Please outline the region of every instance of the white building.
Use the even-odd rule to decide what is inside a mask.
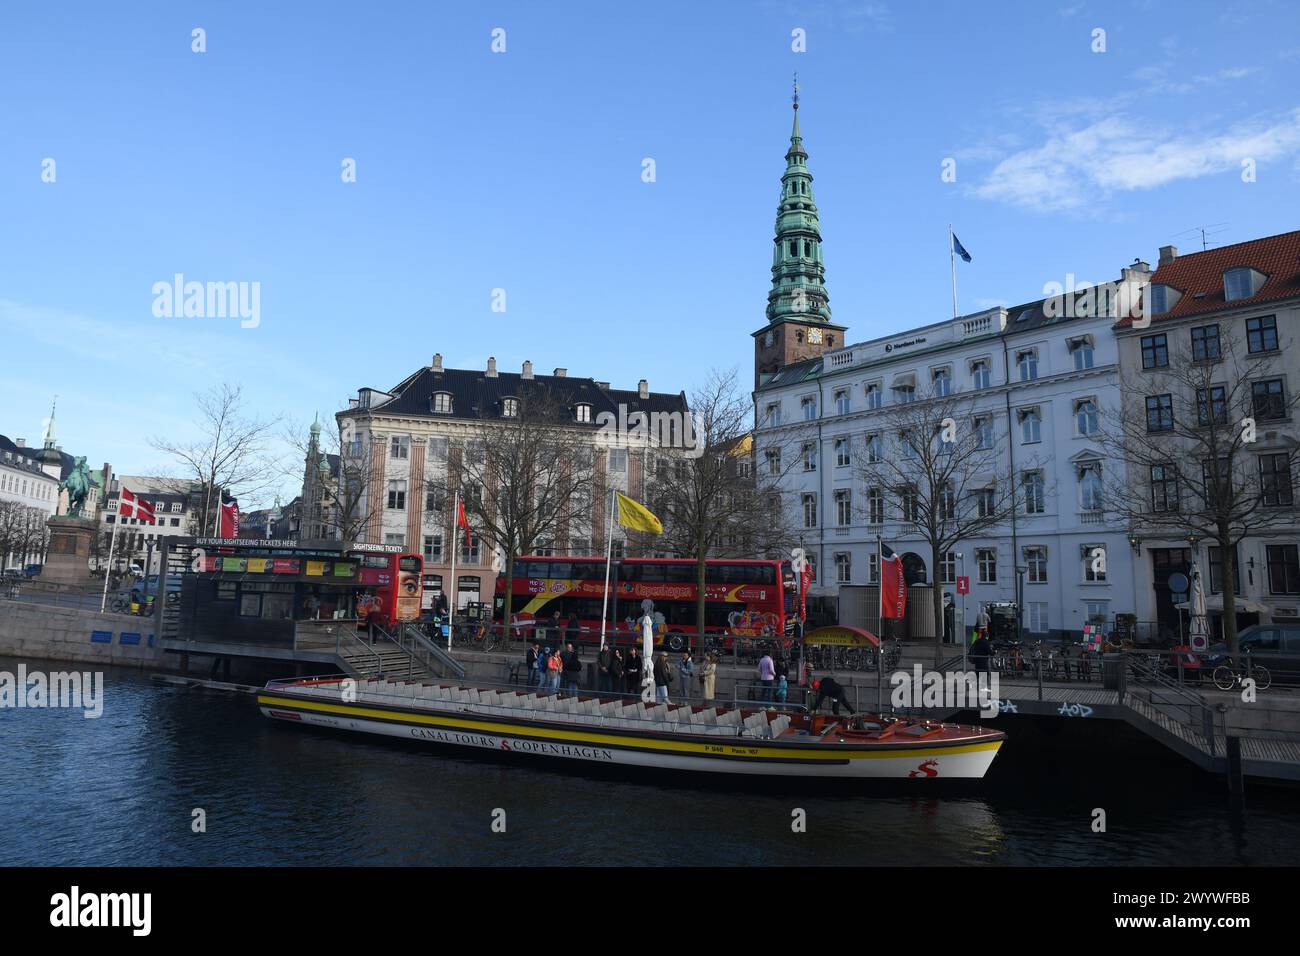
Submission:
[[[61,459],[58,452],[51,443],[44,449],[29,448],[23,438],[13,441],[0,434],[0,512],[0,566],[7,568],[42,562],[46,538],[45,522],[58,508]],[[52,433],[47,433],[47,437],[52,443]]]

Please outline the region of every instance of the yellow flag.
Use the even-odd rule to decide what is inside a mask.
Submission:
[[[663,529],[660,520],[650,511],[646,507],[621,493],[616,493],[618,506],[618,523],[625,528],[659,534],[663,534]]]

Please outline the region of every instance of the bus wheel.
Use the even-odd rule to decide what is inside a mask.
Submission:
[[[688,642],[686,636],[680,633],[670,633],[666,639],[667,645],[672,652],[681,652],[686,648]]]

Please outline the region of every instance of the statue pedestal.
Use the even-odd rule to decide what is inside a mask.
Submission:
[[[89,567],[92,542],[96,533],[96,523],[92,518],[60,516],[47,519],[50,537],[46,559],[39,577],[40,582],[76,585],[87,585],[93,582]]]

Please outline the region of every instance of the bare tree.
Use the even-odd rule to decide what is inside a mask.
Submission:
[[[696,633],[705,634],[705,588],[707,559],[718,556],[757,557],[787,552],[793,536],[785,522],[786,509],[781,507],[779,475],[755,467],[752,435],[753,405],[749,395],[742,393],[735,368],[725,371],[713,370],[705,381],[689,395],[690,427],[683,436],[683,449],[660,454],[647,490],[648,504],[664,525],[661,547],[695,559],[697,592]],[[785,468],[792,463],[787,455]]]
[[[44,556],[48,543],[47,513],[40,509],[25,505],[17,501],[0,501],[0,568],[7,568],[11,555],[19,566],[30,556]]]
[[[1212,542],[1221,556],[1224,637],[1233,656],[1239,651],[1236,612],[1237,547],[1246,538],[1296,526],[1298,517],[1291,482],[1300,465],[1300,446],[1293,437],[1272,429],[1290,419],[1299,399],[1286,395],[1277,353],[1243,354],[1233,337],[1201,341],[1194,352],[1191,344],[1146,356],[1153,367],[1140,371],[1130,370],[1122,376],[1120,394],[1126,398],[1118,408],[1106,409],[1108,451],[1127,461],[1128,481],[1106,485],[1106,504],[1136,535]]]
[[[278,417],[264,418],[251,415],[247,412],[241,386],[224,383],[196,396],[197,414],[193,429],[198,437],[185,441],[162,438],[151,439],[151,446],[175,459],[181,474],[171,479],[179,493],[188,493],[192,482],[201,488],[201,503],[196,519],[201,532],[211,528],[223,492],[255,498],[273,485],[279,473],[267,451]]]
[[[935,626],[935,663],[941,662],[943,653],[943,595],[938,574],[944,555],[965,539],[980,536],[1009,521],[1018,506],[1015,481],[999,476],[998,431],[994,411],[977,407],[973,396],[957,393],[924,397],[908,403],[890,406],[881,413],[879,430],[854,445],[855,469],[868,498],[857,510],[871,526],[884,524],[887,509],[897,508],[904,524],[910,527],[928,544],[933,581],[932,597]]]
[[[539,542],[566,534],[576,522],[588,520],[593,488],[593,435],[574,426],[566,397],[542,385],[522,388],[512,417],[483,417],[477,437],[448,457],[452,485],[460,487],[468,521],[503,553],[506,581],[512,580],[515,558],[535,550]],[[426,489],[436,495],[446,492],[442,486],[429,483]]]

